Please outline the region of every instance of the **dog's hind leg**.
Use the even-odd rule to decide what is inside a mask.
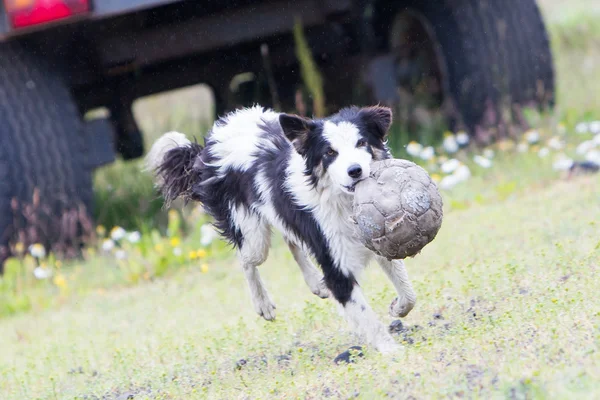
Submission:
[[[248,283],[253,304],[256,312],[261,316],[267,320],[271,320],[275,319],[275,306],[261,278],[257,267],[261,265],[267,258],[270,245],[270,230],[268,225],[255,214],[250,212],[240,212],[239,209],[235,216],[234,223],[241,233],[238,245],[238,255]]]
[[[303,275],[305,281],[312,293],[322,298],[326,298],[329,297],[329,291],[324,283],[323,276],[310,260],[304,251],[300,247],[288,240],[286,240],[289,248],[295,260],[299,266]]]
[[[388,260],[384,257],[376,256],[377,261],[395,287],[398,295],[392,302],[389,309],[390,315],[394,317],[404,317],[412,310],[416,302],[416,296],[408,276],[403,260]]]

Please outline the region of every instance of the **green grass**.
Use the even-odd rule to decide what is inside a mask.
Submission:
[[[448,213],[437,239],[419,256],[406,262],[418,295],[418,305],[404,321],[409,330],[397,338],[406,347],[392,358],[385,358],[368,348],[366,358],[351,366],[334,366],[331,359],[358,340],[351,335],[331,302],[311,295],[289,253],[278,243],[261,271],[278,307],[278,318],[273,324],[261,320],[252,310],[242,274],[232,259],[214,262],[207,274],[187,269],[158,280],[130,288],[104,290],[70,298],[62,307],[0,320],[0,392],[3,398],[78,398],[139,392],[141,398],[319,398],[324,396],[378,398],[392,392],[396,397],[446,397],[587,398],[600,397],[600,311],[597,300],[597,276],[600,266],[599,209],[597,205],[600,180],[597,176],[566,182],[556,182],[545,188],[534,188],[505,201]],[[367,271],[363,286],[375,310],[388,322],[385,312],[394,295],[393,288],[376,265]],[[93,264],[84,272],[93,276],[108,265]],[[242,358],[247,364],[235,368]]]

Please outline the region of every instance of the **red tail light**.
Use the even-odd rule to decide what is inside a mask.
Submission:
[[[89,0],[4,0],[6,12],[13,28],[20,28],[63,19],[89,11]]]

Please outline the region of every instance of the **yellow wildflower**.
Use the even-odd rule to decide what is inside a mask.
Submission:
[[[191,260],[195,260],[198,256],[196,251],[190,251],[189,253],[189,257]]]
[[[18,254],[22,254],[24,252],[25,248],[24,244],[21,242],[17,242],[15,245],[15,252]]]
[[[106,228],[102,225],[98,225],[96,228],[96,232],[100,237],[104,237],[106,234]]]
[[[53,279],[53,283],[58,287],[63,290],[67,288],[67,282],[65,278],[62,274],[57,274]]]
[[[202,249],[198,249],[200,250],[197,250],[196,254],[198,258],[204,258],[208,255],[207,254],[206,250]]]
[[[204,263],[203,263],[200,268],[202,273],[207,273],[208,271],[208,264]]]
[[[178,247],[180,244],[180,239],[178,237],[174,237],[170,239],[170,243],[172,247]]]

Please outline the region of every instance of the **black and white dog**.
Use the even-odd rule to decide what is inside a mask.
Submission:
[[[353,327],[381,352],[390,352],[399,347],[368,304],[357,282],[358,276],[374,256],[397,290],[398,296],[390,306],[391,316],[406,316],[415,305],[415,295],[402,261],[392,261],[376,256],[357,240],[351,219],[353,191],[356,183],[369,175],[371,162],[392,157],[386,145],[386,136],[392,120],[391,110],[385,107],[347,108],[325,119],[308,119],[293,115],[277,113],[259,106],[236,111],[218,120],[207,136],[204,146],[189,141],[183,134],[175,132],[165,133],[153,146],[147,157],[147,167],[155,172],[158,185],[168,203],[178,197],[202,203],[222,235],[236,247],[249,286],[255,311],[269,321],[275,318],[275,306],[256,268],[267,259],[272,226],[281,231],[311,291],[324,299],[330,295],[339,303],[346,318]],[[321,265],[322,275],[310,260],[309,253]]]

